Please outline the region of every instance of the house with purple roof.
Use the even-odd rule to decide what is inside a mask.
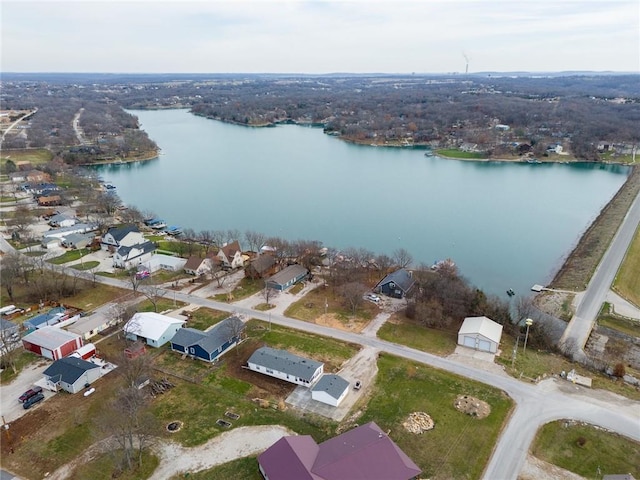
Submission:
[[[417,478],[421,470],[374,422],[357,427],[320,444],[316,443],[311,436],[285,436],[258,456],[259,469],[265,480],[410,480]]]

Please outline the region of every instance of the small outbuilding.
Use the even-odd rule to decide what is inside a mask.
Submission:
[[[276,290],[283,291],[307,277],[309,273],[308,269],[301,265],[295,264],[287,267],[268,278],[266,282],[267,287],[272,288]]]
[[[126,323],[123,329],[127,339],[135,341],[140,341],[157,348],[165,344],[171,340],[179,329],[184,325],[185,320],[176,319],[168,316],[152,312],[138,312]]]
[[[80,336],[53,326],[45,326],[21,338],[25,349],[34,353],[53,360],[58,360],[68,355],[82,346],[83,342]]]
[[[65,307],[55,307],[44,313],[35,316],[27,320],[23,324],[24,328],[31,330],[35,330],[47,326],[54,325],[68,318]]]
[[[162,254],[154,254],[151,258],[143,263],[142,266],[146,268],[150,273],[154,273],[160,270],[163,270],[175,272],[182,270],[188,260],[180,257]]]
[[[501,338],[503,326],[485,316],[479,317],[466,317],[458,333],[458,344],[463,346],[481,351],[492,353],[497,353]]]
[[[329,374],[325,374],[320,379],[311,389],[312,399],[332,406],[337,407],[347,395],[349,387],[349,382],[337,375]]]
[[[266,375],[272,376],[289,382],[308,387],[312,385],[323,373],[323,363],[301,357],[284,350],[280,350],[269,347],[261,347],[254,352],[248,360],[248,366],[250,370]]]
[[[76,357],[66,357],[56,361],[43,372],[47,385],[52,389],[57,391],[61,389],[73,394],[78,392],[87,387],[101,377],[101,370],[100,366]]]

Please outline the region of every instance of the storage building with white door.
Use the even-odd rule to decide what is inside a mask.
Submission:
[[[458,344],[463,346],[481,351],[492,353],[497,353],[501,337],[503,326],[485,316],[480,317],[466,317],[458,333]]]

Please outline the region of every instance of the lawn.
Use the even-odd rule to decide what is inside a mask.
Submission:
[[[538,458],[587,478],[602,478],[602,475],[628,473],[640,479],[640,443],[628,439],[615,433],[607,432],[593,426],[572,421],[561,420],[544,425],[539,431],[531,448],[531,453]]]
[[[159,464],[159,459],[148,451],[143,451],[142,460],[142,467],[127,472],[119,473],[115,478],[113,472],[117,471],[114,456],[117,452],[111,452],[105,453],[94,458],[88,462],[82,464],[73,471],[71,475],[67,477],[70,480],[82,480],[86,479],[99,480],[109,480],[116,478],[119,480],[143,480],[148,479]]]
[[[27,161],[34,165],[43,164],[49,162],[53,157],[53,153],[46,149],[26,149],[22,150],[15,150],[5,151],[0,157],[3,163],[10,158],[14,162]]]
[[[231,293],[230,295],[223,293],[214,295],[213,299],[217,301],[227,302],[230,301],[236,301],[250,296],[262,290],[264,286],[264,281],[260,279],[252,279],[245,277],[243,277]]]
[[[5,368],[0,374],[0,385],[9,383],[13,381],[20,373],[25,367],[31,364],[38,362],[47,362],[41,358],[43,357],[38,356],[33,353],[29,352],[23,349],[16,359],[16,373],[14,373],[12,368]]]
[[[633,240],[627,252],[622,265],[618,273],[614,282],[614,289],[622,296],[636,305],[640,306],[640,273],[640,227],[638,227]]]
[[[437,355],[444,356],[453,353],[456,347],[457,340],[457,336],[455,332],[448,332],[426,327],[419,325],[412,321],[397,314],[392,317],[378,330],[377,335],[381,339],[400,344]]]
[[[100,265],[100,261],[86,261],[88,262],[83,262],[79,264],[73,265],[70,267],[76,270],[83,271],[90,270]]]
[[[124,299],[129,299],[133,297],[132,292],[122,289],[97,283],[94,287],[90,285],[90,282],[86,281],[87,287],[81,292],[73,296],[60,300],[63,304],[72,306],[86,310],[91,310],[106,303]]]
[[[91,253],[91,251],[86,249],[82,249],[80,250],[70,250],[59,256],[48,260],[46,260],[50,263],[58,265],[64,264],[73,261],[77,260]]]
[[[372,319],[380,310],[374,303],[363,300],[356,311],[356,315],[354,316],[350,307],[345,305],[345,300],[340,296],[331,288],[320,287],[312,290],[299,300],[293,303],[285,310],[284,315],[293,318],[309,322],[314,322],[317,318],[326,313],[335,315],[340,320],[345,322],[349,321],[353,321],[361,323],[366,323]]]
[[[465,159],[484,159],[487,157],[486,153],[480,152],[470,152],[464,151],[457,149],[440,149],[436,151],[436,155],[439,156],[452,158]]]
[[[411,362],[386,354],[381,354],[378,361],[379,369],[371,399],[362,416],[357,420],[360,425],[374,420],[383,431],[390,431],[390,436],[407,455],[423,470],[422,478],[443,479],[480,478],[500,432],[513,405],[508,396],[498,389],[420,364]],[[457,411],[453,405],[456,397],[461,394],[471,395],[488,403],[492,409],[490,415],[482,420]],[[435,429],[417,436],[406,431],[402,425],[411,412],[425,412],[432,417],[435,423]]]
[[[206,307],[202,307],[192,312],[186,326],[203,331],[212,326],[229,317],[231,313],[212,309]]]
[[[151,301],[147,299],[138,304],[137,311],[142,312],[156,312],[158,313],[177,309],[185,306],[186,304],[184,302],[176,301],[166,298],[162,298],[157,301],[155,307]],[[169,292],[166,296],[170,296]]]

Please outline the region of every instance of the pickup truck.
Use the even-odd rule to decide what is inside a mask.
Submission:
[[[42,393],[42,388],[38,386],[34,386],[34,387],[28,390],[21,395],[18,399],[20,403],[23,403],[29,399],[37,395],[38,394]]]

